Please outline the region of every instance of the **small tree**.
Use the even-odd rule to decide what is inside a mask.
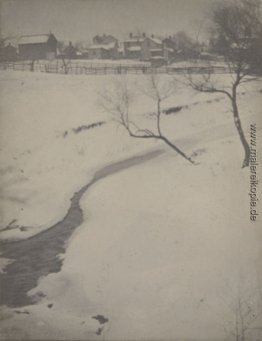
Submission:
[[[156,112],[154,113],[156,126],[154,131],[146,128],[142,129],[134,122],[130,118],[130,105],[134,98],[128,87],[126,82],[115,82],[111,88],[100,95],[102,101],[102,105],[105,110],[113,114],[115,119],[121,126],[125,128],[128,133],[131,137],[143,139],[156,139],[164,142],[186,160],[195,165],[195,162],[188,156],[185,153],[166,137],[162,130],[161,123],[161,119],[163,112],[161,107],[164,100],[171,96],[174,91],[174,87],[173,83],[159,80],[161,79],[153,74],[152,74],[147,77],[145,87],[139,91],[141,91],[155,102],[156,108]]]
[[[32,58],[30,62],[30,71],[33,72],[34,72],[34,68],[36,60],[37,59]]]
[[[72,57],[73,59],[73,53],[74,49],[71,42],[70,41],[69,46],[65,46],[64,42],[59,42],[58,47],[60,53],[60,57],[62,61],[62,67],[64,74],[68,74],[70,69],[71,63]]]
[[[189,85],[194,89],[201,92],[212,93],[221,93],[227,96],[231,104],[234,122],[236,128],[245,153],[242,167],[248,166],[250,157],[250,148],[245,136],[240,119],[238,104],[238,96],[237,92],[240,85],[246,82],[256,79],[254,72],[256,72],[261,66],[261,61],[257,59],[257,55],[261,55],[261,43],[259,43],[262,36],[262,27],[260,13],[259,0],[236,0],[235,2],[230,1],[217,8],[213,12],[213,22],[215,26],[214,32],[216,33],[216,41],[221,53],[224,55],[228,70],[232,78],[232,82],[229,88],[219,86],[215,83],[211,69],[200,76],[195,77],[189,69],[186,75]]]
[[[66,57],[66,56],[63,55],[61,58],[62,58],[63,68],[64,74],[68,74],[69,72],[70,67],[71,63],[71,59]]]
[[[229,312],[229,316],[225,322],[224,327],[225,336],[227,341],[248,341],[249,339],[248,334],[256,325],[258,322],[261,326],[262,308],[260,300],[259,290],[255,287],[244,285],[244,281],[243,278],[237,287],[231,287],[227,282],[222,294],[220,296],[225,304]]]

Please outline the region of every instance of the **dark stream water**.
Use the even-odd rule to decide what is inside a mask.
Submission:
[[[58,256],[66,252],[66,243],[75,229],[83,223],[83,212],[80,206],[80,201],[84,193],[96,182],[108,176],[116,173],[154,158],[163,153],[163,150],[158,150],[149,153],[120,161],[104,167],[95,173],[93,180],[84,186],[72,196],[70,206],[64,218],[49,228],[36,235],[24,240],[9,242],[3,242],[0,244],[1,250],[1,257],[11,259],[13,262],[6,266],[4,273],[0,273],[0,305],[6,305],[10,307],[20,307],[36,303],[40,298],[27,295],[28,291],[37,286],[38,281],[40,277],[53,273],[60,272],[64,261]]]

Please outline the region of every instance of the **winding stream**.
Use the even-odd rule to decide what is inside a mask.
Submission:
[[[93,184],[106,177],[126,169],[130,167],[135,166],[161,155],[165,150],[157,150],[145,154],[129,158],[106,166],[96,172],[92,181],[82,187],[79,191],[75,193],[71,199],[71,204],[64,218],[49,228],[25,240],[1,243],[1,257],[11,259],[13,262],[7,265],[4,273],[0,273],[0,281],[1,285],[0,292],[0,305],[6,305],[10,307],[20,307],[36,303],[40,297],[31,297],[26,294],[36,286],[40,277],[53,273],[60,272],[64,261],[58,256],[66,252],[66,244],[72,233],[83,221],[83,212],[80,206],[80,201],[83,195]]]

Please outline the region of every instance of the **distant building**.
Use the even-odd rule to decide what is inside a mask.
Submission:
[[[1,52],[1,60],[4,61],[15,61],[17,58],[17,50],[15,46],[14,46],[9,42],[7,46],[2,47]]]
[[[59,53],[58,58],[75,59],[77,58],[77,52],[78,52],[77,48],[73,46],[72,42],[70,41],[68,46],[63,47],[65,48],[60,49]]]
[[[57,47],[57,40],[54,35],[50,33],[50,34],[33,35],[29,35],[21,36],[18,42],[19,58],[24,60],[31,59],[29,60],[48,59],[52,59],[56,57]]]
[[[160,58],[164,58],[163,48],[163,44],[161,40],[156,38],[152,35],[151,37],[147,37],[142,41],[141,46],[141,60],[146,61],[148,61],[155,58],[159,59]]]
[[[119,55],[118,54],[118,44],[115,40],[115,42],[113,42],[105,44],[94,44],[88,47],[87,52],[89,60],[90,59],[117,59]]]
[[[144,33],[141,35],[134,35],[130,32],[129,38],[123,41],[121,46],[121,50],[120,52],[123,57],[127,59],[137,59],[143,61],[151,61],[151,63],[155,65],[159,65],[163,64],[170,59],[172,54],[174,53],[173,49],[166,47],[160,39],[153,36],[155,35],[148,36]]]
[[[102,34],[104,35],[97,35],[92,39],[93,43],[93,44],[88,47],[85,51],[84,55],[88,57],[88,59],[115,59],[119,58],[118,49],[118,40],[114,37],[111,35]]]
[[[177,48],[176,47],[176,43],[174,39],[170,36],[169,37],[164,39],[163,41],[164,53],[164,59],[170,62],[174,61],[174,59],[176,55]]]
[[[145,33],[142,34],[142,36],[138,35],[139,36],[134,36],[131,32],[129,35],[129,39],[124,40],[122,44],[123,44],[123,57],[127,59],[137,59],[141,60],[142,56],[141,55],[141,46],[146,37]]]
[[[125,56],[125,52],[123,42],[120,42],[118,48],[118,53],[119,59],[123,59]]]
[[[203,60],[212,61],[219,61],[223,62],[224,61],[224,57],[222,56],[217,55],[217,54],[206,52],[201,52],[199,55],[199,59]]]

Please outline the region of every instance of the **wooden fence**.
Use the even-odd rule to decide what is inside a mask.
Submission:
[[[221,66],[186,66],[182,67],[168,66],[154,67],[149,64],[115,64],[111,63],[103,64],[97,63],[81,64],[81,62],[71,62],[65,65],[60,60],[52,62],[35,62],[33,63],[29,61],[5,62],[0,63],[0,70],[5,70],[28,71],[49,73],[56,74],[92,75],[121,74],[145,74],[160,73],[169,74],[184,73],[189,70],[190,72],[197,73],[228,73],[227,67]]]

